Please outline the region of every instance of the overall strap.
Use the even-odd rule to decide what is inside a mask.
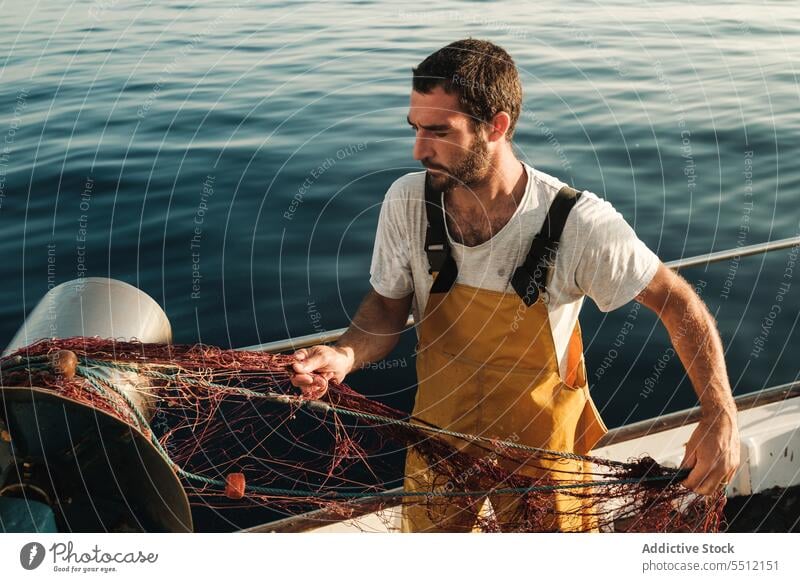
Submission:
[[[511,282],[514,289],[527,306],[533,305],[541,292],[545,290],[547,274],[554,263],[563,229],[570,212],[583,193],[565,185],[559,190],[549,208],[541,231],[535,235],[531,247],[523,264],[515,270]]]
[[[429,273],[439,273],[435,277],[430,293],[443,293],[449,291],[457,277],[458,271],[456,263],[451,254],[451,248],[447,236],[443,208],[441,202],[441,192],[437,191],[431,186],[428,173],[426,171],[425,180],[425,204],[427,220],[427,225],[424,248],[430,265]]]

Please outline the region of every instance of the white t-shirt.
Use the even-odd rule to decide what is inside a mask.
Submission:
[[[565,356],[571,333],[576,323],[585,295],[590,296],[602,311],[609,312],[629,302],[645,288],[653,277],[661,261],[639,238],[612,204],[585,190],[569,215],[563,231],[555,262],[547,281],[549,319],[562,375],[566,366]],[[389,298],[402,298],[414,292],[413,313],[417,322],[424,312],[433,278],[428,272],[429,264],[424,248],[427,223],[424,199],[425,170],[404,175],[390,186],[381,208],[370,272],[370,283],[377,293]],[[489,240],[475,247],[461,245],[448,236],[458,271],[457,282],[484,289],[515,293],[510,281],[513,271],[524,262],[534,236],[541,229],[548,209],[556,194],[566,183],[523,163],[529,175],[525,194],[510,221]]]

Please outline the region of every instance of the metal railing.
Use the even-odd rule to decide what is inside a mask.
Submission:
[[[665,262],[666,266],[674,270],[719,262],[725,260],[779,250],[800,245],[800,236],[788,238],[745,246],[734,249],[713,252],[691,257]],[[275,352],[283,352],[335,341],[349,328],[342,328],[333,330],[259,344],[242,348],[247,350]],[[413,316],[409,316],[406,325],[406,329],[414,325]]]

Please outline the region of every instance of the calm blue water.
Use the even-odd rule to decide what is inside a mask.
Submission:
[[[796,65],[800,51],[800,9],[788,2],[750,6],[743,2],[497,2],[382,3],[366,2],[227,3],[206,1],[165,3],[104,1],[45,6],[22,2],[0,3],[0,274],[0,344],[8,341],[49,285],[84,275],[116,277],[141,287],[166,308],[178,342],[203,342],[235,347],[345,326],[368,287],[368,268],[379,205],[390,182],[420,166],[411,158],[412,135],[405,122],[412,66],[445,43],[468,36],[491,39],[511,52],[522,74],[526,99],[516,138],[519,156],[535,166],[609,199],[664,260],[797,235],[800,224],[800,91]],[[788,250],[685,271],[717,317],[736,394],[797,379],[799,281]],[[665,333],[653,316],[630,305],[605,316],[588,303],[582,316],[592,390],[610,427],[696,403]],[[408,336],[386,368],[352,377],[354,386],[399,407],[409,407],[413,396],[412,340]],[[635,323],[631,333],[614,343],[626,321]],[[48,251],[56,268],[48,282]],[[757,339],[766,345],[761,353],[752,352]],[[771,305],[780,302],[781,312],[771,318]]]

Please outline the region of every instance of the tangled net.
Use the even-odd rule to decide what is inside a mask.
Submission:
[[[710,497],[698,496],[679,484],[687,471],[664,467],[648,457],[623,462],[531,447],[519,443],[445,431],[359,394],[344,384],[332,382],[321,400],[309,400],[290,383],[292,356],[197,345],[152,344],[83,337],[39,341],[0,360],[0,385],[40,387],[113,415],[147,437],[180,478],[189,496],[217,506],[241,506],[255,503],[292,515],[321,507],[345,519],[358,514],[356,504],[369,498],[375,510],[411,504],[428,508],[431,516],[442,503],[466,510],[490,495],[513,495],[518,501],[513,518],[499,523],[495,515],[481,513],[474,528],[481,531],[551,531],[554,516],[559,510],[552,501],[554,491],[571,499],[570,513],[591,516],[592,531],[719,531],[725,499],[723,492]],[[387,490],[374,467],[392,456],[391,452],[412,451],[426,461],[439,482],[448,485],[425,491]],[[520,467],[557,466],[559,461],[579,459],[592,469],[582,476],[565,469],[563,475],[534,478],[508,468],[509,464]],[[478,458],[451,444],[455,439],[491,453]],[[136,377],[134,393],[120,389],[116,379]],[[147,418],[148,405],[155,415]]]

